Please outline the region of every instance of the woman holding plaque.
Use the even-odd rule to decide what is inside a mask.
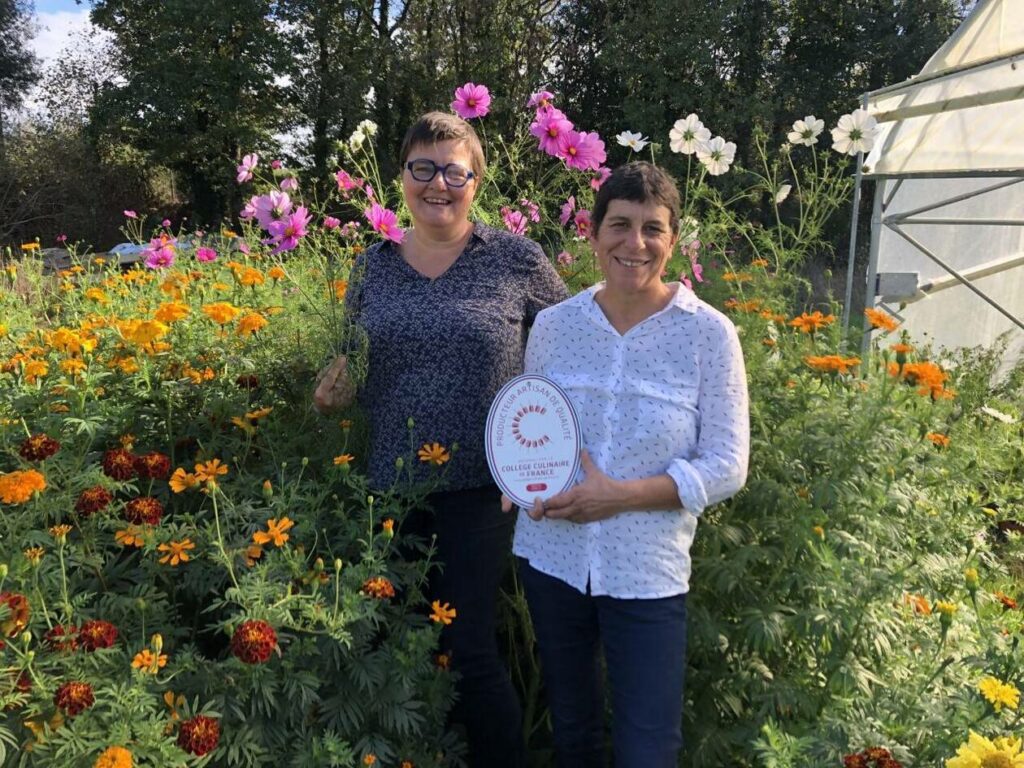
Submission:
[[[663,282],[662,275],[679,235],[679,195],[674,181],[656,166],[638,161],[616,169],[599,190],[593,209],[590,242],[606,281],[538,314],[526,350],[526,372],[549,377],[565,391],[577,411],[583,435],[582,482],[518,515],[514,544],[537,638],[553,725],[558,768],[604,766],[604,690],[598,647],[604,647],[613,718],[612,737],[616,768],[675,768],[682,743],[681,722],[685,670],[686,602],[690,572],[689,552],[702,510],[735,494],[745,483],[749,445],[747,388],[740,344],[733,323],[680,284]]]
[[[455,115],[433,112],[423,116],[407,132],[401,150],[403,196],[414,223],[399,244],[386,240],[368,248],[357,260],[352,273],[359,276],[346,295],[347,311],[368,336],[368,375],[359,397],[370,423],[369,473],[375,488],[391,488],[400,481],[395,459],[406,457],[403,473],[410,471],[408,420],[413,422],[417,445],[426,442],[459,449],[446,469],[444,488],[428,498],[433,513],[413,512],[402,524],[402,532],[436,538],[437,556],[443,567],[430,584],[431,598],[450,603],[458,615],[443,631],[442,644],[460,678],[456,686],[459,698],[451,719],[466,726],[470,766],[522,766],[521,709],[496,645],[496,601],[515,521],[500,512],[499,495],[488,470],[483,437],[488,408],[504,382],[521,373],[527,331],[539,311],[567,297],[567,290],[541,248],[530,240],[471,221],[468,214],[484,172],[484,153],[473,127]],[[313,401],[321,412],[349,404],[356,394],[347,375],[345,356],[332,363],[317,387]],[[426,465],[413,459],[415,474],[426,478]]]

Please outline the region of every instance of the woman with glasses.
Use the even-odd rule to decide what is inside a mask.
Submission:
[[[458,615],[443,631],[442,644],[459,676],[458,701],[451,718],[466,727],[470,766],[522,766],[521,713],[517,697],[499,655],[496,638],[496,597],[508,558],[514,519],[501,513],[498,492],[488,470],[483,439],[488,408],[503,384],[522,372],[527,332],[539,311],[566,298],[568,292],[541,248],[530,240],[469,220],[470,209],[484,172],[484,153],[472,125],[453,115],[431,111],[409,128],[401,149],[403,195],[413,223],[400,244],[385,240],[367,249],[356,261],[346,304],[355,322],[365,330],[369,344],[368,376],[358,398],[369,418],[371,439],[369,470],[374,487],[389,488],[402,481],[413,462],[415,476],[424,477],[427,467],[409,457],[410,438],[408,424],[412,419],[415,445],[435,441],[456,452],[446,470],[444,488],[428,498],[432,512],[413,512],[402,524],[402,535],[436,536],[437,556],[443,568],[430,583],[431,598],[450,603]],[[317,410],[326,411],[347,405],[355,396],[342,356],[327,371],[313,395]],[[405,456],[405,468],[396,468],[397,458]]]

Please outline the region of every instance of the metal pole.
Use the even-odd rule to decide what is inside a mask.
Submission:
[[[954,218],[904,218],[903,216],[893,217],[891,222],[899,225],[922,224],[936,225],[995,226],[1024,226],[1024,220],[996,219],[976,219]]]
[[[865,307],[875,308],[877,290],[876,286],[878,258],[882,225],[882,205],[885,194],[886,181],[877,181],[871,221],[871,235],[865,299]],[[869,328],[864,331],[861,341],[862,360],[867,363],[871,348],[871,333]]]
[[[850,307],[852,300],[854,274],[861,194],[863,171],[863,153],[858,153],[849,243],[847,277],[841,323],[844,337],[848,330],[850,318]],[[861,100],[863,110],[867,108],[867,96],[865,93]]]
[[[1016,177],[991,186],[978,189],[925,205],[915,209],[903,211],[896,215],[887,219],[887,221],[899,221],[951,204],[969,199],[1010,186],[1024,182],[1024,177]]]

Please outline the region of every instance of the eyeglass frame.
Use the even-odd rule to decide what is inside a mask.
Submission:
[[[405,163],[405,167],[410,173],[414,180],[424,183],[429,183],[436,177],[438,173],[441,173],[446,185],[453,188],[462,188],[471,180],[476,179],[476,174],[471,170],[467,169],[459,163],[448,163],[442,166],[427,158],[419,158]],[[460,184],[455,184],[450,181],[447,175],[447,170],[453,166],[465,170],[467,174],[466,180]],[[413,171],[413,165],[417,163],[429,163],[433,166],[433,171],[429,178],[423,179],[416,177]]]

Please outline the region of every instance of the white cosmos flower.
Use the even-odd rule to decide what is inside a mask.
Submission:
[[[705,127],[696,114],[691,113],[684,119],[677,120],[669,133],[670,143],[670,149],[675,153],[693,154],[699,150],[697,149],[711,138],[711,132]]]
[[[793,186],[789,184],[780,185],[775,194],[775,203],[780,204],[788,197]]]
[[[633,152],[640,152],[649,143],[649,139],[643,136],[638,132],[624,131],[615,137],[619,145],[630,147]]]
[[[699,146],[696,151],[697,157],[711,175],[717,176],[727,172],[734,160],[736,149],[735,143],[726,141],[723,137],[718,136]]]
[[[812,115],[808,115],[802,120],[795,121],[790,132],[788,133],[787,138],[790,143],[796,145],[812,146],[816,144],[819,136],[824,130],[824,121],[816,118]]]
[[[357,130],[353,132],[349,139],[349,145],[352,150],[358,150],[366,140],[366,134],[357,129]]]
[[[366,138],[370,138],[376,135],[378,128],[377,124],[371,120],[365,119],[357,125],[356,131],[362,133]]]
[[[680,223],[681,240],[681,244],[685,247],[698,240],[699,234],[699,223],[697,219],[689,216],[683,218]]]
[[[872,149],[879,130],[876,119],[865,110],[857,109],[853,113],[844,115],[840,118],[836,127],[831,130],[833,141],[832,148],[838,152],[850,155],[855,155],[861,152],[868,152]]]
[[[986,415],[999,421],[1008,424],[1013,424],[1017,420],[1011,415],[987,406],[982,406],[979,410]]]

